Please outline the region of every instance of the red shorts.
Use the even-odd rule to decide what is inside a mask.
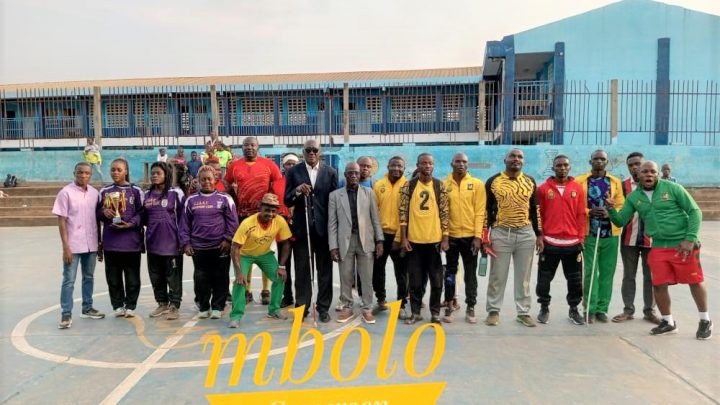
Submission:
[[[656,248],[651,248],[648,260],[652,275],[652,281],[653,285],[671,284],[697,284],[703,282],[704,278],[700,262],[700,249],[694,249],[684,262],[681,256],[677,254],[677,248]]]

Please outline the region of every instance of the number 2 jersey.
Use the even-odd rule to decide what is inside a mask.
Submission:
[[[433,182],[424,183],[418,180],[412,195],[409,195],[409,182],[402,186],[400,193],[401,194],[400,225],[407,225],[407,237],[410,242],[420,244],[439,243],[444,235],[448,235],[448,226],[449,220],[447,191],[443,185],[440,189],[439,202],[436,198]]]

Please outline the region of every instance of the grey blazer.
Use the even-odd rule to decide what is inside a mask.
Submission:
[[[340,259],[344,259],[347,253],[352,233],[352,221],[347,189],[343,187],[330,193],[328,212],[328,240],[330,250],[339,249]],[[363,251],[367,253],[374,252],[376,242],[384,241],[384,234],[380,223],[377,205],[373,190],[359,185],[357,195],[357,210],[359,235]]]

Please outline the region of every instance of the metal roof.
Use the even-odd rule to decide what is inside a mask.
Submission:
[[[467,67],[403,70],[345,72],[256,75],[219,76],[154,78],[102,80],[50,82],[42,83],[8,84],[0,85],[0,91],[69,89],[99,87],[103,88],[116,87],[182,86],[233,85],[247,85],[251,86],[266,85],[270,87],[315,84],[326,84],[341,85],[345,82],[356,84],[364,84],[373,85],[411,83],[446,83],[480,79],[482,67],[478,66]]]

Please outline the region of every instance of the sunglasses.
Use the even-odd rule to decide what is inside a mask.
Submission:
[[[304,152],[309,154],[312,153],[316,154],[319,153],[319,149],[317,148],[310,147],[306,147],[304,150]]]

